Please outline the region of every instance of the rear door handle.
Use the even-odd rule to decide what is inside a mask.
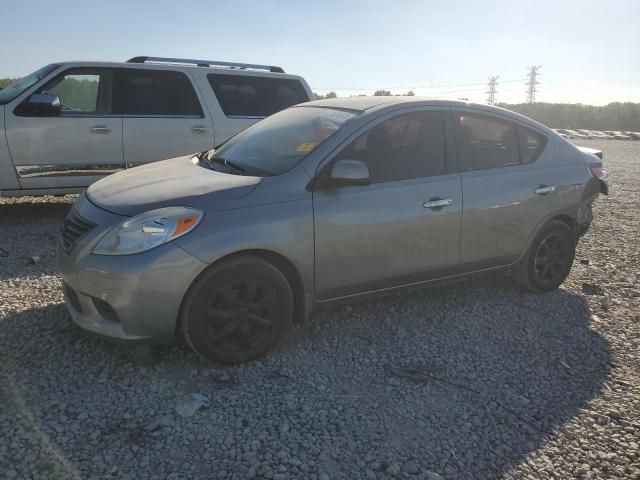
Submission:
[[[446,206],[450,206],[452,204],[452,200],[450,199],[433,199],[423,204],[424,209],[425,208],[434,209],[441,208]]]
[[[208,133],[208,128],[205,126],[199,125],[195,125],[197,126],[192,126],[191,129],[192,133],[197,134],[203,134]]]
[[[91,133],[98,134],[108,134],[112,131],[107,127],[105,126],[95,126],[91,128]]]
[[[540,185],[540,186],[534,189],[534,193],[540,195],[545,195],[554,191],[555,191],[556,187],[554,186]]]

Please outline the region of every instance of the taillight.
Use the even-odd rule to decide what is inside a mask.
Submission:
[[[590,169],[593,176],[597,178],[606,178],[608,175],[607,171],[602,168],[602,166],[591,166]]]

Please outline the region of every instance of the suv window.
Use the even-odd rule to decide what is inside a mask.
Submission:
[[[337,159],[352,159],[364,161],[368,165],[372,184],[441,174],[445,172],[445,143],[442,113],[437,111],[423,111],[400,115],[375,126],[355,140],[338,154]]]
[[[485,169],[520,164],[520,158],[518,137],[514,125],[509,122],[503,121],[490,117],[475,114],[461,113],[457,115],[456,128],[456,134],[458,149],[458,154],[463,169],[468,170]]]
[[[58,76],[42,87],[38,92],[59,95],[63,114],[85,114],[90,113],[107,114],[112,113],[113,71],[109,69],[87,69],[83,68],[69,70]]]
[[[538,156],[545,144],[545,140],[543,136],[530,130],[518,125],[517,129],[520,147],[520,155],[521,163],[529,163],[534,161]]]
[[[203,117],[203,112],[199,101],[190,80],[184,73],[175,71],[138,69],[118,69],[116,113],[128,115],[179,116],[192,116]]]
[[[208,74],[207,78],[218,100],[223,111],[226,116],[256,117],[265,117],[299,103],[308,102],[309,98],[300,81],[293,79],[285,79],[244,75]]]

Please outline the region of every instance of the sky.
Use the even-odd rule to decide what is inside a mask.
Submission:
[[[361,1],[239,0],[226,2],[213,0],[99,0],[18,1],[0,0],[0,78],[23,76],[45,64],[67,60],[121,61],[140,55],[209,59],[276,65],[305,78],[315,93],[334,91],[340,96],[368,94],[381,88],[396,93],[412,92],[434,98],[460,98],[486,103],[487,77],[498,75],[496,101],[518,104],[526,100],[525,78],[530,65],[541,65],[536,101],[602,105],[614,101],[640,101],[640,0],[511,0]]]

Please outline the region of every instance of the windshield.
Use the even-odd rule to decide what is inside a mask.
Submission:
[[[293,107],[275,114],[259,122],[234,137],[215,150],[214,155],[227,161],[229,165],[234,165],[246,175],[269,176],[282,174],[290,169],[344,125],[346,121],[355,116],[357,112],[318,107]]]
[[[4,105],[12,100],[50,73],[60,65],[51,64],[43,67],[27,76],[22,78],[0,90],[0,105]]]

